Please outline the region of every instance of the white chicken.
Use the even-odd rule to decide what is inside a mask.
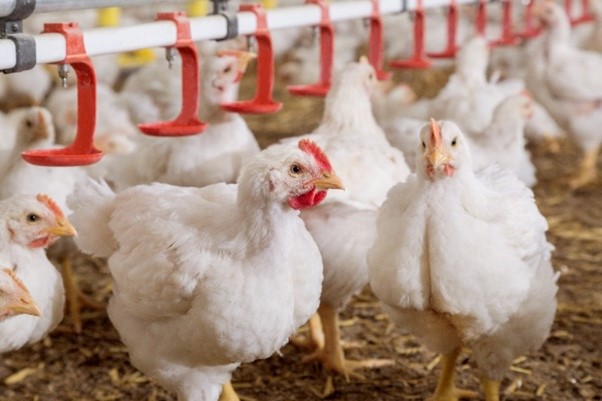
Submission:
[[[368,248],[374,240],[377,207],[383,202],[390,187],[406,178],[410,171],[401,152],[388,143],[382,130],[377,124],[372,114],[370,98],[377,83],[375,71],[365,57],[358,62],[349,63],[337,76],[327,96],[322,122],[314,132],[304,137],[316,142],[323,148],[337,167],[337,171],[346,185],[346,191],[333,194],[320,206],[302,211],[301,216],[320,249],[324,263],[324,280],[318,312],[324,332],[324,344],[317,340],[322,335],[312,323],[310,333],[317,349],[307,360],[318,360],[327,368],[348,376],[355,368],[380,366],[387,361],[346,361],[340,342],[337,312],[349,303],[351,297],[368,284],[368,269],[365,261]]]
[[[24,108],[15,110],[10,113],[17,127],[16,143],[12,151],[5,156],[4,174],[0,178],[0,199],[5,199],[17,194],[25,194],[34,195],[40,192],[48,194],[66,213],[71,213],[66,204],[67,195],[71,194],[76,184],[86,178],[86,172],[80,167],[50,167],[33,165],[27,162],[21,157],[21,153],[26,150],[37,149],[50,149],[59,147],[55,143],[55,134],[52,117],[47,109],[39,107]],[[70,309],[75,331],[80,333],[82,324],[79,313],[79,306],[80,300],[90,306],[100,307],[80,293],[75,284],[69,256],[76,249],[69,240],[63,240],[49,248],[52,258],[60,261],[65,282]]]
[[[0,81],[4,81],[0,86],[0,105],[5,109],[11,109],[19,107],[33,106],[37,106],[41,105],[52,86],[52,79],[44,66],[38,65],[31,69],[17,73],[7,74],[0,75]]]
[[[0,199],[4,199],[16,194],[28,194],[32,195],[41,192],[49,194],[59,205],[61,209],[69,213],[66,203],[67,196],[71,193],[76,182],[85,178],[85,172],[78,167],[67,167],[59,168],[38,166],[30,164],[21,158],[21,153],[26,150],[45,148],[56,148],[55,142],[55,133],[51,115],[47,109],[40,107],[30,107],[13,112],[18,120],[15,146],[7,157],[10,161],[0,180]]]
[[[54,243],[59,236],[72,236],[76,233],[56,203],[46,195],[17,195],[7,199],[0,201],[0,240],[2,244],[0,254],[0,265],[9,267],[19,278],[27,288],[40,310],[39,316],[20,315],[0,322],[0,352],[7,352],[38,341],[58,325],[63,316],[64,302],[64,290],[60,274],[47,258],[44,248]]]
[[[430,113],[430,100],[426,99],[417,100],[416,95],[412,88],[406,83],[400,83],[389,89],[381,88],[377,91],[373,101],[373,107],[375,118],[385,133],[387,139],[392,145],[403,152],[406,162],[412,171],[414,171],[415,154],[418,142],[418,133],[427,120]]]
[[[598,0],[594,0],[589,2],[594,20],[592,23],[580,24],[571,28],[571,42],[576,46],[586,50],[602,53],[602,1]]]
[[[6,268],[0,269],[0,322],[12,316],[22,314],[26,314],[34,316],[39,316],[41,312],[31,297],[31,295],[25,286],[12,269]]]
[[[313,314],[318,306],[322,277],[322,263],[318,249],[298,216],[298,209],[317,205],[324,199],[328,188],[342,188],[342,183],[334,172],[326,155],[311,141],[300,141],[298,146],[277,146],[261,152],[249,161],[242,170],[237,185],[221,183],[201,188],[185,188],[156,183],[129,188],[115,196],[107,186],[92,182],[79,189],[70,201],[74,211],[71,219],[80,231],[79,244],[83,251],[108,258],[108,265],[114,280],[113,293],[108,309],[109,315],[127,347],[132,364],[168,389],[177,393],[179,401],[217,400],[222,384],[229,380],[231,372],[241,363],[268,357],[286,343],[289,336]]]
[[[96,123],[94,135],[94,144],[96,148],[104,152],[103,158],[97,163],[84,167],[88,175],[95,177],[103,177],[109,175],[118,155],[131,154],[137,146],[134,136],[139,135],[138,129],[132,121],[130,115],[121,98],[113,89],[105,84],[97,83],[97,96]],[[74,85],[65,89],[59,87],[52,91],[45,105],[51,113],[56,127],[56,142],[63,145],[69,145],[74,141],[77,131],[78,110],[77,95],[77,89]]]
[[[416,174],[407,181],[392,188],[379,213],[376,240],[368,255],[371,287],[395,322],[418,335],[430,349],[443,354],[441,376],[433,400],[442,401],[457,400],[464,392],[456,389],[454,382],[454,364],[463,346],[469,346],[480,372],[486,401],[498,401],[500,381],[516,356],[539,348],[548,335],[556,309],[557,276],[551,265],[551,246],[546,239],[547,222],[537,209],[532,192],[511,173],[493,166],[477,174],[473,172],[470,154],[464,135],[453,122],[433,120],[421,130],[421,146],[416,159]]]
[[[469,139],[474,169],[477,171],[494,163],[498,164],[513,171],[521,181],[531,188],[536,182],[535,167],[531,161],[529,152],[526,148],[525,133],[526,122],[533,116],[532,102],[529,96],[525,94],[509,96],[495,108],[492,121],[482,134]],[[419,138],[415,145],[418,149]]]
[[[493,118],[496,107],[509,96],[520,94],[524,90],[526,85],[522,77],[499,81],[499,74],[494,74],[491,78],[487,79],[487,70],[490,59],[487,41],[483,38],[477,36],[466,42],[458,54],[456,69],[446,85],[430,104],[429,112],[436,117],[453,120],[471,137],[477,137],[486,131]],[[527,121],[526,132],[531,138],[544,139],[549,142],[549,146],[553,149],[557,149],[559,145],[555,142],[564,132],[555,124],[550,114],[537,102],[533,101],[534,116]],[[420,119],[428,117],[420,115]]]
[[[455,72],[450,76],[446,85],[432,101],[430,111],[436,118],[449,119],[457,122],[467,135],[473,135],[481,133],[491,121],[495,107],[507,94],[497,89],[495,84],[488,82],[486,74],[489,57],[488,44],[485,38],[476,36],[466,42],[457,54]]]
[[[598,127],[602,124],[602,80],[597,73],[602,70],[602,57],[599,53],[582,50],[571,46],[570,39],[570,24],[566,15],[561,7],[550,1],[544,1],[541,6],[539,17],[545,29],[544,37],[534,49],[532,56],[529,60],[528,85],[535,98],[546,107],[556,120],[574,139],[585,153],[577,176],[571,180],[570,185],[574,190],[595,180],[597,176],[596,164],[602,140],[602,136]]]
[[[177,138],[140,138],[137,142],[137,149],[134,157],[127,156],[122,158],[109,177],[118,189],[138,184],[161,182],[184,186],[195,186],[200,187],[219,182],[234,182],[243,163],[259,151],[259,147],[255,138],[244,120],[239,114],[227,112],[221,108],[220,104],[235,101],[238,91],[238,84],[250,57],[249,53],[237,51],[217,53],[215,47],[212,52],[203,56],[200,115],[201,119],[209,123],[208,127],[202,134]],[[181,81],[154,78],[161,73],[155,65],[142,70],[127,82],[123,93],[134,111],[134,119],[145,117],[147,122],[173,118],[181,101]],[[147,94],[141,95],[141,91]]]
[[[97,114],[95,132],[95,146],[100,150],[109,154],[121,154],[130,153],[135,147],[132,137],[138,134],[138,130],[132,121],[123,101],[113,89],[105,84],[99,83],[97,87]],[[51,112],[56,129],[56,142],[65,145],[71,144],[75,138],[77,130],[78,111],[77,102],[77,87],[57,88],[51,92],[46,103],[46,107]]]

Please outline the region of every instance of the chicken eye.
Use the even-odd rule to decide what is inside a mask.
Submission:
[[[372,73],[369,74],[369,79],[372,80],[374,79],[374,74]]]
[[[27,120],[26,119],[25,124],[27,128],[32,128],[34,124],[33,123],[31,120]]]
[[[422,141],[422,146],[423,150],[426,150],[426,145],[424,141]]]
[[[451,143],[452,146],[456,146],[457,144],[457,138],[454,138]]]
[[[32,213],[31,213],[26,216],[27,222],[33,223],[38,221],[40,220],[40,216],[36,214]]]
[[[229,65],[227,66],[226,66],[224,70],[222,71],[226,74],[230,73],[232,71],[232,67],[233,66]]]
[[[292,166],[291,164],[290,171],[291,173],[296,175],[301,173],[302,171],[302,167],[297,164],[293,164]]]

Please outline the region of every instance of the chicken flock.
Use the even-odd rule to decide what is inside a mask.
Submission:
[[[335,72],[320,125],[311,133],[285,139],[262,150],[242,117],[219,106],[236,100],[241,77],[253,55],[238,41],[198,43],[201,59],[200,119],[210,125],[199,135],[163,139],[139,135],[136,123],[171,119],[177,114],[182,94],[179,76],[159,60],[119,72],[116,56],[95,59],[99,82],[95,145],[107,155],[97,164],[84,167],[42,167],[29,164],[20,157],[25,150],[57,148],[72,142],[77,128],[76,89],[70,79],[62,89],[44,66],[19,74],[0,75],[1,130],[0,157],[0,352],[8,352],[41,340],[60,323],[68,304],[75,330],[85,330],[78,308],[85,299],[74,284],[71,256],[78,251],[106,260],[112,279],[112,294],[106,307],[135,367],[184,401],[239,400],[229,380],[238,365],[271,356],[292,338],[302,325],[309,324],[306,359],[353,380],[360,370],[395,363],[391,360],[348,361],[341,345],[337,314],[368,284],[398,329],[414,333],[429,349],[442,354],[440,379],[430,401],[453,401],[477,394],[454,385],[454,364],[464,346],[471,349],[486,401],[499,401],[500,383],[514,358],[538,349],[548,336],[556,310],[557,274],[550,263],[553,246],[546,240],[547,223],[537,207],[531,188],[537,183],[537,173],[526,146],[527,141],[546,140],[551,151],[558,151],[556,139],[567,134],[584,152],[566,191],[593,184],[597,176],[596,163],[602,140],[602,86],[601,5],[593,1],[596,18],[590,30],[574,29],[562,7],[550,0],[542,0],[535,6],[542,34],[517,46],[492,51],[488,40],[472,33],[473,8],[461,9],[459,31],[462,45],[446,85],[435,97],[419,99],[406,82],[380,82],[365,56],[353,61],[365,34],[350,23],[337,24]],[[303,29],[274,32],[274,46],[281,63],[281,78],[298,83],[315,81],[318,63]],[[411,32],[411,22],[403,15],[384,19],[396,38],[386,38],[388,58],[408,57],[410,50],[398,30]],[[441,50],[445,42],[445,14],[429,9],[428,51]],[[87,10],[69,16],[93,27],[96,18]],[[490,15],[489,30],[500,30],[500,20]],[[25,23],[38,31],[41,15]],[[132,10],[129,20],[145,18]]]

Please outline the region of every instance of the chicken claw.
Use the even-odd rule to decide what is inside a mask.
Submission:
[[[394,360],[380,359],[372,359],[360,361],[353,361],[345,359],[343,350],[340,341],[340,334],[338,322],[338,314],[336,308],[329,306],[321,305],[318,311],[319,316],[323,326],[325,343],[323,347],[317,349],[311,354],[303,358],[302,362],[310,362],[319,361],[327,369],[343,375],[348,382],[350,376],[360,380],[365,378],[360,374],[355,372],[356,369],[377,368],[394,364]]]

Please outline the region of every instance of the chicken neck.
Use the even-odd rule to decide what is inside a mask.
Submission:
[[[331,132],[335,133],[346,132],[373,132],[380,129],[377,124],[372,111],[370,98],[364,87],[356,85],[351,85],[340,85],[336,88],[333,88],[326,100],[325,108],[323,118],[319,130],[325,132]]]

